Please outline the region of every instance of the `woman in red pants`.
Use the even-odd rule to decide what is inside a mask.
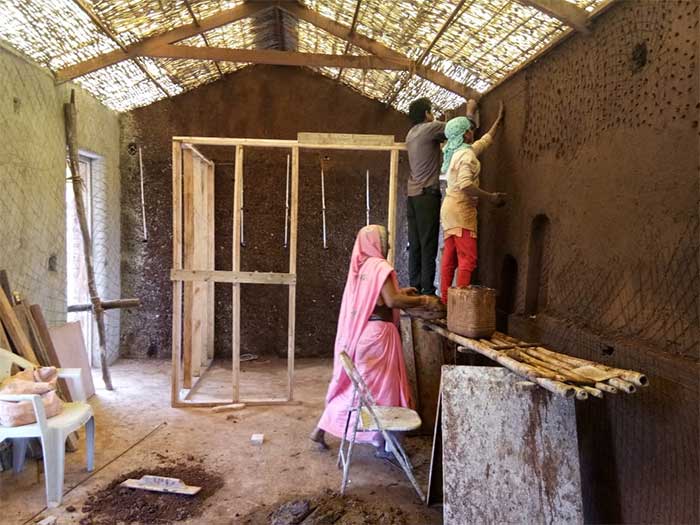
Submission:
[[[474,141],[474,126],[467,117],[457,117],[449,121],[445,128],[447,143],[443,150],[444,157],[441,171],[447,174],[447,188],[441,209],[441,223],[445,238],[441,267],[441,299],[446,305],[448,290],[452,283],[455,271],[457,268],[457,287],[464,287],[470,285],[471,275],[477,264],[477,206],[480,198],[499,206],[505,205],[505,193],[488,193],[479,187],[479,176],[481,168],[478,156],[491,145],[492,139],[501,122],[503,114],[503,105],[501,104],[497,119],[487,133],[477,141]]]

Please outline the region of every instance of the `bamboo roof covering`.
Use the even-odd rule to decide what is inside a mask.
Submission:
[[[487,91],[542,50],[571,30],[563,21],[529,5],[535,0],[299,0],[295,5],[307,8],[350,30],[349,34],[370,39],[394,54],[388,58],[403,57],[416,66],[403,69],[368,69],[316,66],[311,68],[364,94],[405,112],[412,100],[420,96],[430,97],[439,113],[464,103],[465,94],[456,92],[443,82],[439,85],[421,75],[417,67],[428,68],[478,93]],[[173,30],[205,20],[244,4],[243,0],[0,0],[0,39],[55,73],[109,53],[116,53]],[[248,62],[183,58],[178,54],[174,56],[132,56],[102,68],[76,76],[74,80],[115,111],[126,111],[197,87],[246,66]],[[365,46],[335,35],[285,9],[283,0],[253,14],[173,42],[177,46],[223,48],[239,50],[276,50],[373,58]],[[591,14],[612,0],[555,0],[572,4]]]

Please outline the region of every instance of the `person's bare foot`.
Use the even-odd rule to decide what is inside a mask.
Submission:
[[[328,450],[329,448],[325,440],[325,431],[319,428],[315,428],[309,437],[314,442],[318,445],[321,450]]]

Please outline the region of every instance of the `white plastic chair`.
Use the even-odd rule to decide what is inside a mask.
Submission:
[[[401,407],[378,406],[375,401],[369,389],[346,352],[341,352],[340,359],[346,373],[352,382],[354,388],[352,402],[348,412],[345,428],[338,455],[338,466],[342,468],[343,474],[340,493],[344,494],[347,483],[353,447],[358,431],[380,432],[384,438],[386,450],[392,453],[423,503],[425,498],[413,474],[413,468],[407,454],[393,432],[405,432],[419,428],[422,423],[419,414],[412,409]],[[356,414],[352,435],[349,440],[347,435],[353,413]]]
[[[75,383],[77,394],[80,399],[70,403],[63,403],[63,410],[57,415],[47,419],[40,394],[7,395],[0,394],[0,401],[31,401],[36,415],[36,423],[15,427],[0,427],[0,442],[11,438],[13,442],[13,469],[16,474],[23,469],[29,438],[41,438],[46,486],[47,507],[57,507],[62,501],[64,477],[65,443],[68,435],[85,425],[86,429],[87,471],[94,470],[94,452],[95,426],[92,408],[86,401],[81,379],[81,368],[65,369],[58,369],[58,377],[71,380]],[[23,369],[35,369],[36,365],[7,350],[0,348],[0,382],[10,376],[13,363]]]

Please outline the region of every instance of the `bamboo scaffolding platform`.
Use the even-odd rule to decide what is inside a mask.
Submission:
[[[640,372],[617,368],[553,351],[544,347],[539,343],[526,342],[497,331],[489,339],[474,339],[459,335],[448,330],[444,319],[429,321],[422,321],[424,328],[434,332],[458,344],[458,351],[465,352],[474,351],[493,360],[517,375],[535,383],[556,395],[581,401],[587,400],[589,396],[603,398],[605,394],[615,394],[621,391],[628,394],[633,394],[641,387],[646,387],[650,384],[647,376]]]

